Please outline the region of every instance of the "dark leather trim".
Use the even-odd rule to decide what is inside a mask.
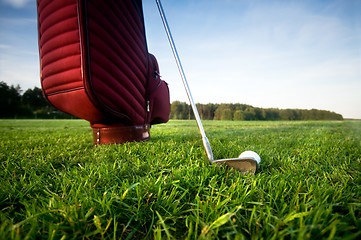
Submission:
[[[144,125],[126,126],[112,126],[92,127],[93,131],[94,145],[102,144],[116,144],[128,142],[132,142],[145,141],[150,138],[150,127],[149,123]]]

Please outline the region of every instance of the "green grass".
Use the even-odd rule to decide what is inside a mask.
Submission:
[[[239,122],[205,121],[204,125],[216,158],[237,157],[243,150],[253,150],[260,154],[262,161],[259,173],[253,176],[245,176],[225,166],[211,165],[207,160],[196,125],[194,121],[171,121],[166,124],[151,127],[151,141],[118,145],[93,146],[91,128],[87,122],[80,120],[0,120],[1,139],[0,144],[0,238],[7,239],[209,239],[360,239],[361,232],[361,121],[280,122]]]

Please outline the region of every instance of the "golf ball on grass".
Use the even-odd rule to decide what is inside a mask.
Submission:
[[[248,151],[250,150],[246,151],[245,151],[241,153],[239,157],[241,158],[242,157],[247,157],[254,158],[257,162],[257,164],[260,164],[261,160],[260,156],[255,152],[253,151]]]

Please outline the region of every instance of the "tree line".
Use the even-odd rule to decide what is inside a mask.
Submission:
[[[202,120],[243,120],[247,121],[254,120],[343,120],[342,115],[330,111],[313,109],[309,110],[297,109],[260,108],[245,104],[236,103],[226,104],[225,103],[219,104],[209,103],[207,104],[196,104],[200,116]],[[75,118],[58,110],[53,107],[46,101],[40,88],[36,87],[32,89],[27,89],[24,93],[19,85],[16,86],[12,85],[10,86],[1,81],[0,84],[0,118]],[[190,105],[184,102],[176,101],[171,103],[170,119],[194,119],[194,115]]]
[[[71,118],[73,117],[56,109],[49,104],[45,99],[40,88],[36,87],[32,89],[27,89],[24,93],[19,84],[16,86],[12,85],[10,86],[1,80],[0,85],[0,118],[40,118],[44,119],[49,118]]]
[[[196,104],[201,120],[243,120],[247,121],[254,120],[343,120],[342,115],[331,111],[314,109],[309,110],[301,109],[289,109],[267,108],[254,107],[250,105],[237,103],[233,103],[225,104],[227,103],[216,104],[212,103],[204,104]],[[190,105],[184,102],[176,101],[171,103],[170,119],[194,119],[194,115]]]

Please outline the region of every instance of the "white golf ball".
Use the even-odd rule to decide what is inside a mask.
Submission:
[[[239,157],[241,158],[242,157],[252,157],[256,160],[259,165],[261,161],[261,159],[260,157],[256,152],[252,151],[248,151],[250,150],[246,151],[245,151],[241,153]]]

